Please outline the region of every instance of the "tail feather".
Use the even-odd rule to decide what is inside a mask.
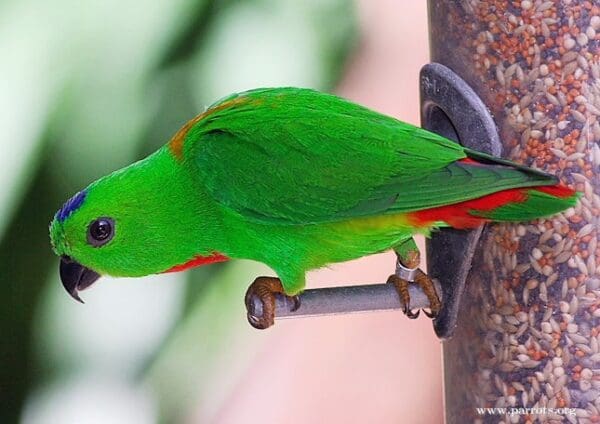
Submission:
[[[448,226],[460,229],[475,228],[483,223],[492,221],[511,222],[527,221],[553,215],[575,205],[580,194],[564,185],[555,176],[502,159],[465,148],[466,157],[450,166],[459,168],[456,173],[462,169],[472,175],[480,175],[478,181],[485,181],[485,192],[474,198],[446,205],[414,211],[407,214],[411,224],[419,227]],[[487,174],[492,174],[497,178],[488,182]]]
[[[490,165],[498,165],[505,166],[513,170],[517,170],[529,176],[533,182],[534,180],[536,186],[543,182],[545,183],[542,185],[555,185],[559,184],[559,180],[556,176],[522,165],[516,163],[509,160],[493,156],[477,151],[469,149],[464,149],[468,159],[477,164]]]
[[[472,215],[476,215],[494,221],[526,221],[553,215],[575,205],[580,194],[563,185],[557,185],[555,186],[544,186],[520,190],[523,194],[523,200],[519,202],[509,202],[491,210],[479,210],[475,209],[468,212]]]
[[[553,215],[574,205],[581,194],[561,184],[556,185],[520,188],[504,190],[474,199],[450,205],[413,212],[409,216],[411,223],[416,226],[449,226],[460,229],[475,228],[484,223],[493,221],[506,222],[513,222],[528,221]]]

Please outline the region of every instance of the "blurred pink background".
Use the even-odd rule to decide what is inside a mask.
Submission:
[[[255,422],[257,418],[266,423],[302,423],[315,422],[344,423],[442,423],[441,345],[434,334],[430,320],[423,316],[417,320],[409,320],[397,311],[338,317],[280,321],[271,329],[256,336],[268,338],[262,350],[220,413],[217,422],[228,423]],[[427,24],[426,2],[411,2],[408,8],[405,3],[391,0],[362,0],[357,3],[362,34],[360,44],[338,89],[339,94],[374,109],[412,123],[419,124],[418,73],[422,65],[428,62]],[[309,274],[308,287],[328,286],[339,284],[384,282],[394,268],[395,257],[389,253],[335,266]]]

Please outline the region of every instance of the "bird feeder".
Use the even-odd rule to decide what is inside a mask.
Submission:
[[[446,423],[487,422],[598,422],[600,418],[600,249],[598,242],[600,206],[599,185],[600,147],[600,6],[597,2],[572,0],[556,1],[529,0],[515,1],[453,1],[429,0],[431,61],[441,64],[471,87],[491,112],[501,140],[501,156],[556,175],[583,195],[576,206],[552,218],[517,224],[497,224],[486,226],[472,250],[472,262],[455,268],[445,268],[445,273],[469,268],[454,336],[443,344]],[[444,109],[452,100],[436,106],[436,93],[422,76],[423,125],[463,142],[460,131],[468,130],[469,122]],[[461,235],[442,231],[431,240],[429,252],[430,275],[439,272],[449,252],[438,249],[450,238],[461,239]]]

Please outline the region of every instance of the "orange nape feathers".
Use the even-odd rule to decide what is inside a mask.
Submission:
[[[520,209],[520,205],[524,208],[536,205],[529,205],[533,197],[543,197],[556,200],[556,204],[574,203],[577,198],[577,192],[563,185],[558,185],[520,188],[504,190],[478,198],[454,204],[427,209],[407,214],[408,223],[417,227],[429,227],[441,222],[458,229],[468,229],[475,228],[486,222],[495,221],[523,221],[522,215],[511,220],[511,214],[505,211],[509,208]],[[553,209],[547,213],[543,210],[539,210],[538,217],[547,216],[554,214]],[[499,213],[503,208],[505,213]]]
[[[228,98],[217,102],[195,117],[184,124],[171,139],[168,144],[169,148],[175,157],[181,161],[183,158],[183,150],[186,137],[190,131],[196,124],[214,114],[242,104],[259,104],[259,100],[253,99],[243,96],[231,96]]]

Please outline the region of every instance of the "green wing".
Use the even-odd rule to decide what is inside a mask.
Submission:
[[[482,166],[454,162],[467,156],[465,149],[459,145],[434,134],[377,113],[334,96],[304,89],[285,88],[255,90],[229,97],[211,107],[186,136],[186,157],[190,156],[200,180],[217,201],[247,217],[262,221],[295,224],[334,221],[347,218],[419,210],[458,202],[507,188],[531,184],[532,175],[506,166]]]

